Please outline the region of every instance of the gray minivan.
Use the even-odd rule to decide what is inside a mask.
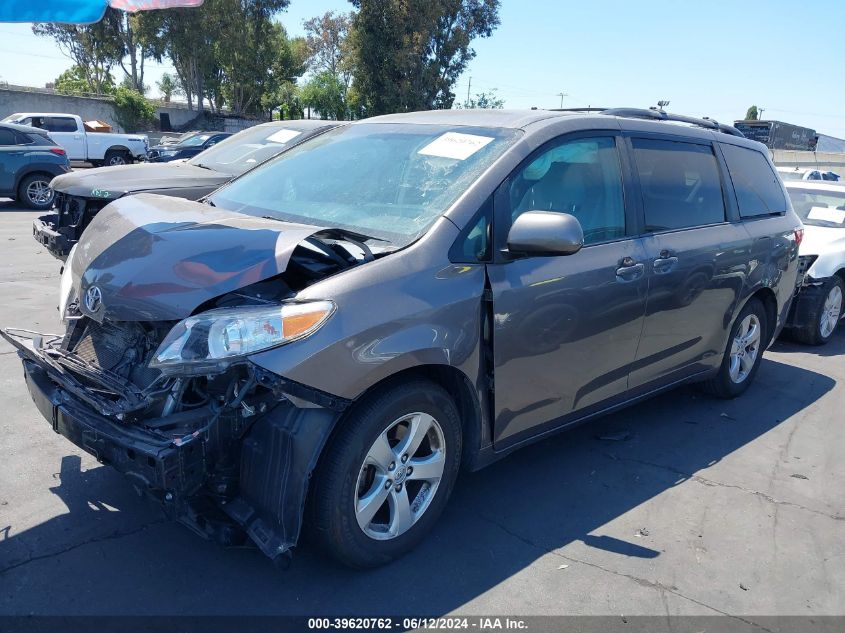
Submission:
[[[99,212],[69,256],[61,281],[60,312],[66,331],[53,337],[8,329],[3,334],[20,351],[32,399],[54,430],[126,475],[178,519],[224,543],[249,537],[273,560],[286,560],[304,525],[336,558],[357,568],[389,562],[410,549],[431,529],[446,504],[461,466],[475,470],[541,437],[684,383],[700,382],[715,396],[736,397],[752,383],[764,350],[782,328],[795,288],[802,228],[764,147],[711,120],[673,116],[661,111],[624,109],[592,113],[537,111],[440,111],[390,115],[356,122],[307,141],[216,191],[202,203],[147,194],[118,199]]]

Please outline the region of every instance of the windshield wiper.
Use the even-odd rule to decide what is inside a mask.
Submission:
[[[370,241],[377,241],[389,244],[389,240],[338,227],[314,227],[318,229],[315,234],[324,235],[332,239],[345,239],[349,241],[357,241],[361,242]],[[265,215],[261,218],[283,222],[287,221],[275,216]]]

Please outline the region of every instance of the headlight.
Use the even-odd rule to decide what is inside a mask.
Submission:
[[[330,301],[315,301],[306,303],[289,303],[269,307],[263,306],[213,310],[181,320],[167,335],[150,362],[150,366],[165,371],[169,368],[178,368],[189,373],[198,373],[225,368],[229,363],[253,353],[282,345],[308,336],[321,327],[334,311],[335,305]]]
[[[161,150],[159,153],[160,156],[175,156],[178,152],[178,150]]]
[[[60,319],[64,321],[66,316],[67,306],[72,300],[71,296],[73,292],[71,266],[77,245],[78,244],[74,244],[69,252],[61,274],[60,281],[59,303],[58,307]]]

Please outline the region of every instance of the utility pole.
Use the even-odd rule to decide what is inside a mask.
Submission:
[[[758,107],[758,120],[763,120],[763,113],[765,109],[760,107]]]
[[[563,106],[563,101],[564,97],[568,97],[569,96],[567,93],[561,92],[559,93],[557,93],[556,96],[560,96],[560,107],[562,110]]]

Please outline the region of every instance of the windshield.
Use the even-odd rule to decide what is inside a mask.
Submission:
[[[300,140],[305,132],[275,125],[269,126],[260,125],[241,132],[213,146],[188,162],[193,165],[204,167],[233,176],[242,174],[249,169],[281,152],[289,144]]]
[[[209,134],[199,134],[190,137],[178,143],[178,147],[189,147],[202,145],[205,141],[209,139],[211,135]]]
[[[249,172],[211,196],[211,202],[217,206],[251,215],[268,216],[296,223],[343,228],[379,238],[397,246],[407,245],[423,234],[434,222],[517,138],[518,131],[508,129],[406,124],[357,124],[333,130],[299,145],[256,170]]]
[[[838,228],[845,228],[845,188],[840,192],[814,190],[789,187],[788,191],[794,209],[805,225]]]

